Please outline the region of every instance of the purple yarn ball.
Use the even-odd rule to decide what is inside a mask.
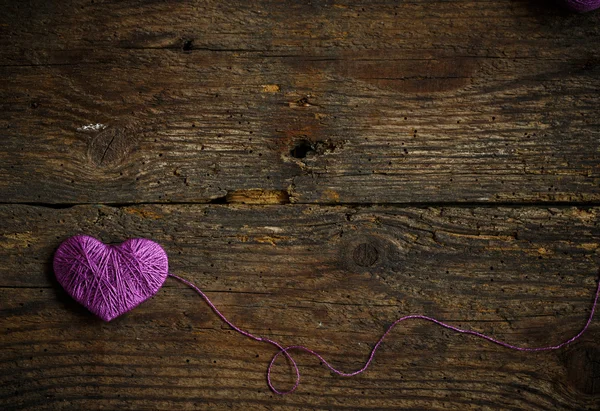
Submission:
[[[168,275],[168,258],[161,246],[150,240],[139,238],[130,239],[118,245],[107,245],[92,237],[83,235],[67,238],[59,247],[55,253],[53,264],[55,274],[58,281],[71,297],[103,320],[109,321],[131,310],[157,293]]]
[[[594,10],[600,8],[600,0],[564,0],[564,2],[567,6],[573,10],[580,12],[585,12]]]

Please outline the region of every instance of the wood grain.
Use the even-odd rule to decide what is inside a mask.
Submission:
[[[414,322],[401,326],[388,337],[369,372],[351,379],[334,376],[310,356],[297,354],[303,377],[298,393],[284,397],[274,396],[266,387],[265,368],[274,350],[231,332],[190,289],[170,279],[157,296],[112,323],[103,323],[70,299],[54,279],[50,266],[52,252],[64,238],[82,231],[110,243],[138,235],[161,242],[170,256],[170,270],[201,286],[232,321],[250,331],[289,344],[302,343],[320,351],[338,367],[349,371],[360,367],[377,337],[395,318],[408,313],[424,313],[525,346],[552,344],[570,337],[580,329],[589,310],[597,278],[600,247],[599,208],[480,207],[476,208],[345,207],[297,205],[212,205],[78,206],[62,209],[9,205],[0,207],[5,234],[0,238],[0,292],[3,303],[0,395],[5,407],[13,409],[133,408],[188,409],[231,406],[256,409],[285,408],[386,408],[595,409],[600,405],[598,326],[596,321],[584,339],[558,352],[528,354],[513,352],[473,338],[458,336],[426,323]],[[280,364],[274,378],[281,389],[291,383],[290,370]]]
[[[235,323],[253,333],[316,349],[343,371],[360,368],[375,340],[392,321],[406,313],[423,313],[524,346],[550,345],[576,334],[586,320],[599,273],[600,153],[600,14],[574,14],[544,0],[420,1],[297,0],[215,1],[76,0],[63,2],[5,0],[0,7],[0,385],[0,410],[200,409],[381,409],[600,410],[600,353],[598,320],[581,340],[560,351],[527,355],[419,322],[406,323],[388,336],[369,371],[355,378],[338,378],[307,354],[297,354],[303,378],[298,392],[281,398],[268,390],[264,373],[274,350],[234,333],[187,287],[170,279],[154,298],[109,324],[102,323],[70,299],[54,279],[51,264],[54,251],[65,238],[82,232],[111,243],[138,236],[154,239],[167,249],[172,272],[196,282]],[[275,384],[282,389],[293,384],[291,370],[279,363],[274,373]]]
[[[235,190],[262,189],[285,191],[292,203],[585,202],[600,200],[598,104],[600,48],[597,14],[575,15],[542,1],[492,1],[346,2],[265,0],[260,2],[120,2],[118,7],[90,1],[59,4],[9,2],[0,19],[6,33],[0,40],[0,71],[5,84],[1,93],[0,197],[6,202],[53,203],[207,202],[222,199]]]

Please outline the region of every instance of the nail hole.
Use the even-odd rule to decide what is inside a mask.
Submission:
[[[183,51],[189,52],[190,51],[193,49],[193,39],[185,39],[182,46]]]

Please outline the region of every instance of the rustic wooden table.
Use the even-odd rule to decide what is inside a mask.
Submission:
[[[171,271],[198,284],[235,323],[256,334],[318,350],[337,367],[349,371],[360,368],[377,338],[392,321],[404,314],[423,313],[524,346],[553,345],[576,334],[589,314],[598,275],[600,248],[600,13],[574,14],[543,0],[447,1],[264,0],[260,1],[6,1],[0,12],[0,70],[2,74],[0,126],[0,408],[4,410],[191,409],[215,408],[270,409],[600,409],[600,323],[597,318],[581,340],[559,351],[529,354],[513,351],[419,321],[405,323],[388,336],[369,371],[351,379],[335,376],[309,354],[296,353],[303,379],[296,393],[281,397],[268,390],[264,373],[274,347],[248,340],[225,326],[190,288],[170,279],[153,299],[110,323],[103,323],[72,300],[54,279],[51,263],[54,250],[66,237],[83,232],[110,243],[138,236],[155,239],[169,252]],[[279,388],[292,385],[291,370],[282,363],[273,372]]]

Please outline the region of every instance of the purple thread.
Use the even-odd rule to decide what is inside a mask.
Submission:
[[[150,240],[138,238],[129,239],[118,245],[107,245],[90,236],[81,235],[71,237],[64,241],[56,251],[53,262],[53,266],[56,278],[65,290],[78,302],[105,321],[109,321],[132,309],[155,294],[165,281],[168,273],[168,258],[161,246]]]
[[[594,10],[600,8],[600,0],[564,0],[564,2],[567,6],[573,10],[580,12],[586,12]]]
[[[284,347],[279,343],[270,339],[256,336],[241,329],[228,320],[196,285],[176,275],[168,273],[168,257],[160,245],[149,240],[137,238],[127,240],[119,245],[106,245],[92,237],[82,235],[69,238],[61,244],[55,254],[53,265],[57,279],[69,294],[76,300],[105,321],[109,321],[130,310],[156,293],[168,275],[186,284],[198,293],[218,316],[223,321],[240,334],[257,341],[269,343],[280,350],[274,354],[267,369],[267,382],[270,389],[277,394],[284,395],[294,392],[300,383],[300,371],[289,350],[301,350],[316,356],[329,369],[336,374],[347,377],[362,373],[369,367],[381,343],[397,324],[408,319],[419,319],[428,321],[461,334],[469,334],[513,350],[530,352],[556,350],[579,339],[588,328],[594,316],[600,292],[600,280],[597,287],[589,317],[580,332],[571,338],[556,345],[541,347],[521,347],[504,342],[479,332],[456,327],[425,315],[409,315],[399,318],[390,325],[376,343],[363,367],[353,372],[348,373],[338,370],[330,364],[318,353],[304,346],[296,345]],[[284,355],[294,367],[296,378],[293,387],[287,391],[278,391],[271,382],[271,370],[280,355]]]
[[[208,297],[194,284],[176,275],[169,273],[168,275],[178,280],[187,285],[197,292],[220,318],[233,329],[239,333],[247,337],[260,342],[265,342],[273,345],[279,349],[272,358],[267,369],[267,382],[270,389],[277,394],[283,395],[293,393],[299,385],[300,381],[300,374],[298,366],[296,362],[290,354],[289,350],[301,350],[309,353],[315,356],[329,369],[336,374],[341,376],[348,377],[362,373],[368,368],[374,357],[376,352],[386,336],[389,334],[396,325],[403,321],[411,319],[419,319],[428,321],[461,334],[469,334],[486,340],[512,350],[531,352],[555,350],[559,349],[573,342],[582,336],[589,326],[594,316],[598,299],[600,292],[600,280],[598,283],[590,314],[584,326],[579,333],[567,340],[556,345],[541,347],[521,347],[498,340],[482,333],[453,326],[431,317],[424,315],[409,315],[399,318],[390,325],[376,343],[372,349],[368,358],[363,367],[356,371],[348,373],[338,370],[330,364],[318,353],[304,346],[299,345],[295,345],[284,347],[279,343],[270,339],[256,336],[239,328],[227,319],[216,307]],[[294,368],[296,376],[295,382],[292,388],[287,391],[279,391],[273,385],[271,379],[271,370],[278,357],[283,354],[288,359]]]

